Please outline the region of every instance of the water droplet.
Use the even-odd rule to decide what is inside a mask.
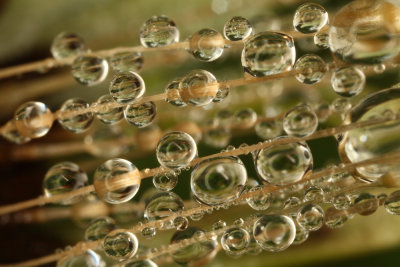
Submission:
[[[219,157],[205,160],[196,165],[191,174],[191,188],[193,193],[198,200],[209,205],[216,205],[231,201],[239,197],[247,180],[247,173],[243,163],[239,158],[233,157]]]
[[[16,111],[14,116],[15,122],[15,127],[17,128],[18,132],[27,137],[32,138],[38,138],[43,136],[47,134],[51,127],[53,123],[53,115],[49,108],[43,103],[39,102],[29,101],[19,106]]]
[[[294,16],[293,23],[294,28],[298,31],[305,34],[317,32],[328,23],[328,13],[321,5],[313,3],[305,3],[297,8]]]
[[[349,196],[346,194],[342,193],[337,195],[333,198],[333,203],[334,207],[338,210],[343,210],[349,208],[351,204],[351,200]]]
[[[225,221],[221,220],[217,220],[219,221],[214,222],[212,226],[212,229],[215,231],[223,228],[227,226],[225,225],[227,225]]]
[[[86,173],[80,169],[80,168],[77,164],[70,162],[61,162],[51,167],[47,172],[44,178],[43,183],[43,187],[46,197],[50,197],[56,195],[71,192],[80,188],[85,187],[88,183],[88,178]],[[65,205],[75,203],[81,200],[81,197],[72,197],[74,198],[63,200],[61,203]]]
[[[253,209],[256,210],[267,210],[270,205],[271,199],[271,195],[268,193],[262,193],[261,191],[263,188],[263,186],[255,186],[249,190],[249,193],[256,192],[257,192],[255,195],[247,198],[246,199],[247,204]]]
[[[326,64],[322,58],[316,55],[306,54],[298,59],[295,64],[294,69],[296,73],[295,75],[296,79],[302,83],[307,84],[314,84],[320,82],[324,76],[327,71],[327,67]]]
[[[384,206],[387,212],[394,215],[400,215],[400,190],[399,190],[391,193],[387,198],[384,204]]]
[[[3,126],[2,136],[9,141],[14,143],[17,144],[23,144],[28,142],[31,140],[30,138],[23,135],[19,132],[15,125],[15,120],[10,120],[7,124]]]
[[[97,106],[96,115],[100,120],[101,121],[106,124],[114,124],[120,121],[123,117],[123,107],[116,106],[116,107],[111,106],[115,102],[112,96],[108,94],[100,97],[97,101]]]
[[[233,41],[237,41],[245,39],[251,35],[253,28],[249,21],[245,18],[239,16],[235,16],[225,23],[223,31],[224,37],[229,40]]]
[[[112,190],[113,184],[118,182],[118,178],[129,173],[131,173],[133,177],[139,172],[137,168],[130,162],[124,159],[116,158],[108,160],[99,166],[96,170],[94,174],[94,181],[93,183],[95,187],[97,195],[105,201],[112,204],[118,204],[126,202],[133,198],[139,190],[140,180],[137,180],[137,184],[132,185],[124,187],[120,189]]]
[[[293,245],[298,245],[303,243],[308,239],[309,235],[309,231],[308,231],[302,227],[298,226],[297,228],[296,226],[296,233],[294,241],[293,240]]]
[[[178,182],[178,176],[173,172],[168,172],[170,173],[161,174],[154,176],[153,177],[153,183],[155,187],[159,190],[164,191],[169,191],[175,188]]]
[[[132,233],[122,229],[118,229],[111,232],[104,238],[103,245],[104,250],[107,255],[119,259],[126,259],[132,257],[137,252],[138,246],[138,241],[136,236]]]
[[[293,38],[283,33],[273,32],[262,32],[252,36],[245,42],[241,60],[245,71],[256,77],[277,74],[282,72],[291,70],[292,67],[295,61],[296,53]]]
[[[173,221],[174,226],[176,230],[181,231],[182,231],[188,228],[189,223],[187,218],[182,216],[177,216]]]
[[[368,193],[361,193],[358,197],[354,199],[354,204],[353,206],[356,212],[361,215],[366,216],[373,214],[378,208],[379,206],[379,202],[375,195]]]
[[[265,215],[257,220],[254,225],[253,229],[253,233],[254,237],[259,245],[265,250],[272,252],[276,252],[284,250],[290,246],[293,242],[295,237],[296,232],[296,228],[294,223],[292,219],[286,216],[282,215]]]
[[[189,244],[180,248],[176,251],[171,254],[175,262],[182,265],[193,266],[197,266],[201,264],[206,264],[211,261],[216,254],[217,242],[214,240],[199,240],[199,241]],[[196,236],[199,231],[204,235],[204,230],[196,227],[189,227],[183,231],[178,231],[172,236],[170,244],[172,244],[185,241]]]
[[[236,127],[243,128],[248,128],[253,126],[257,120],[257,116],[256,112],[253,109],[249,108],[244,108],[246,109],[241,109],[234,113],[233,122],[234,122]]]
[[[116,75],[113,79],[110,84],[109,90],[110,94],[115,100],[117,102],[121,104],[130,104],[134,102],[141,97],[145,92],[145,84],[141,76],[134,72],[121,72]]]
[[[205,132],[204,137],[204,141],[206,144],[216,148],[221,148],[226,147],[229,143],[231,136],[230,132],[225,128],[223,127],[219,127],[217,128],[211,129]]]
[[[109,58],[111,68],[116,72],[126,72],[130,71],[134,72],[138,72],[142,69],[144,60],[142,54],[139,52],[119,52],[114,54]]]
[[[53,57],[58,60],[69,57],[74,57],[84,52],[84,42],[82,38],[76,34],[72,33],[63,32],[59,34],[58,34],[53,41],[52,45],[50,50]]]
[[[320,206],[313,204],[307,204],[300,209],[297,215],[297,221],[301,227],[305,228],[308,231],[315,231],[321,228],[324,222],[324,211]]]
[[[184,205],[182,199],[177,195],[171,192],[162,192],[153,196],[147,203],[145,208],[144,217],[150,221],[155,221],[175,214],[176,213],[180,212],[184,209]]]
[[[62,117],[58,120],[62,127],[67,130],[76,133],[80,133],[85,131],[89,128],[93,121],[94,115],[92,111],[88,111],[89,105],[86,101],[78,98],[73,98],[68,100],[63,103],[60,109],[61,115]],[[78,112],[81,114],[73,114]]]
[[[124,116],[127,122],[139,128],[142,128],[147,126],[151,124],[155,117],[157,112],[156,110],[156,106],[153,101],[149,101],[139,105],[135,104],[128,105],[124,110]]]
[[[341,227],[344,226],[345,222],[347,222],[349,218],[348,213],[346,210],[337,210],[333,207],[329,207],[325,212],[325,225],[330,228],[332,229],[336,229]]]
[[[156,153],[157,159],[160,164],[164,167],[174,169],[180,168],[188,166],[191,162],[197,155],[197,146],[193,138],[188,134],[184,132],[179,132],[177,131],[168,133],[161,138],[157,146]]]
[[[269,183],[277,185],[283,185],[293,183],[301,180],[306,173],[312,168],[313,162],[311,151],[306,143],[300,142],[278,145],[273,145],[264,149],[259,150],[256,156],[255,162],[257,173],[259,174],[260,178]]]
[[[179,89],[180,81],[181,83],[180,79],[178,80],[174,80],[169,83],[166,87],[165,91],[167,95],[166,101],[171,104],[175,106],[180,107],[186,106],[186,104],[182,99],[180,95]]]
[[[354,66],[344,67],[335,70],[331,78],[331,83],[334,90],[338,95],[345,97],[351,97],[357,95],[364,89],[365,83],[365,76],[361,69]]]
[[[76,81],[84,85],[91,86],[97,85],[104,81],[108,73],[109,67],[107,61],[103,58],[97,56],[87,55],[83,55],[77,57],[73,62],[71,66],[72,74]]]
[[[305,104],[300,104],[291,109],[284,114],[283,124],[283,128],[287,134],[293,136],[298,137],[302,137],[310,135],[315,132],[318,126],[318,118],[315,113],[309,105]]]
[[[179,31],[175,24],[172,20],[165,16],[154,16],[149,19],[141,26],[139,34],[141,44],[145,47],[161,47],[165,46],[170,45],[179,41]]]
[[[246,248],[249,246],[250,242],[250,236],[248,232],[244,229],[242,228],[232,228],[227,230],[222,234],[221,241],[221,245],[224,250],[231,253],[235,255],[240,255],[246,252]]]
[[[156,229],[154,228],[148,227],[146,227],[142,229],[141,233],[143,237],[149,239],[153,238],[156,234]]]
[[[76,254],[61,258],[57,263],[56,267],[69,267],[73,266],[88,267],[101,267],[107,265],[97,253],[90,249],[89,249],[85,251],[83,251],[77,255]]]
[[[324,192],[321,188],[314,186],[310,187],[305,191],[304,197],[304,201],[306,202],[308,201],[323,202],[325,198],[325,196]]]
[[[400,28],[398,27],[398,23],[393,23],[400,15],[400,9],[387,1],[353,1],[346,5],[337,13],[330,27],[329,37],[330,41],[330,47],[335,56],[344,61],[350,63],[354,63],[377,64],[395,56],[400,52],[400,39],[396,37],[400,32]]]
[[[398,134],[400,127],[399,121],[390,121],[382,124],[369,126],[360,129],[356,129],[346,132],[340,142],[339,147],[340,155],[344,162],[357,162],[379,157],[399,150],[400,148],[399,136]],[[400,101],[400,88],[385,89],[370,95],[365,98],[351,110],[346,120],[349,124],[373,119],[382,118],[382,111],[387,110],[391,110],[395,113],[397,113]],[[389,172],[399,173],[398,165],[385,165],[383,162],[379,164],[373,164],[363,167],[358,167],[354,174],[356,177],[368,182],[372,182],[376,181],[383,175]]]
[[[191,36],[189,38],[189,51],[197,60],[209,62],[218,59],[222,55],[224,48],[225,43],[222,35],[218,32],[213,29],[209,29],[205,28],[207,29],[202,29],[196,32]]]
[[[211,103],[213,99],[216,95],[218,90],[218,86],[217,81],[213,74],[207,71],[203,70],[193,70],[183,77],[179,85],[179,92],[180,96],[185,103],[190,104],[196,106],[203,106]]]
[[[282,122],[278,120],[274,120],[272,121],[262,121],[258,122],[255,126],[256,135],[265,140],[271,139],[279,136],[282,132]]]
[[[230,90],[229,86],[220,84],[217,92],[213,100],[212,101],[216,103],[222,102],[224,100],[228,97]]]
[[[116,229],[116,224],[114,220],[112,218],[108,217],[101,217],[93,220],[88,226],[85,231],[85,240],[88,241],[96,241],[104,238],[107,234]]]
[[[150,259],[142,260],[135,259],[131,259],[127,261],[125,261],[122,265],[122,267],[158,267],[158,265],[151,260]]]

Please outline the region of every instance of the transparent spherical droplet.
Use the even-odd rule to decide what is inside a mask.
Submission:
[[[181,80],[173,80],[167,85],[165,90],[167,95],[166,100],[169,103],[175,106],[179,107],[186,106],[186,104],[182,99],[180,95],[179,87]]]
[[[294,69],[296,73],[295,75],[296,79],[302,83],[307,84],[314,84],[320,82],[324,76],[327,71],[327,67],[326,64],[322,58],[316,55],[306,54],[298,59],[295,64]]]
[[[63,33],[58,34],[53,41],[52,45],[50,50],[53,57],[58,60],[69,57],[74,57],[84,52],[84,43],[83,39],[79,36],[77,34],[73,33],[61,32]]]
[[[139,52],[119,52],[112,55],[109,60],[111,68],[116,72],[127,72],[131,71],[134,72],[138,72],[142,69],[144,60],[142,54]]]
[[[187,245],[185,245],[172,253],[172,256],[175,262],[182,265],[191,266],[197,266],[200,264],[206,264],[212,260],[216,254],[217,241],[210,239],[204,239],[205,232],[201,229],[196,227],[190,227],[183,231],[178,231],[172,236],[170,244],[174,244],[179,242]],[[192,238],[196,238],[198,241],[190,243],[185,242]]]
[[[318,103],[314,110],[317,115],[318,119],[318,121],[322,123],[326,121],[329,117],[331,114],[331,109],[329,104],[325,102]]]
[[[240,195],[247,180],[247,172],[245,166],[239,158],[233,157],[218,157],[202,161],[193,168],[191,176],[191,188],[193,193],[198,200],[209,205],[216,205],[236,199]]]
[[[304,194],[304,201],[310,201],[323,202],[325,198],[325,195],[323,189],[320,188],[315,186],[312,186],[307,189]]]
[[[139,32],[139,36],[141,44],[145,47],[161,47],[169,45],[179,41],[179,31],[174,21],[165,16],[153,16],[144,23],[141,27]]]
[[[349,63],[356,63],[375,64],[383,62],[396,56],[400,50],[400,39],[396,37],[400,32],[400,24],[397,19],[400,15],[400,8],[387,1],[352,1],[337,12],[330,27],[329,38],[331,52],[340,59]]]
[[[131,178],[135,176],[139,172],[137,168],[130,162],[124,159],[116,158],[107,161],[100,165],[96,170],[94,174],[94,185],[98,196],[108,203],[114,204],[118,204],[126,202],[133,198],[139,190],[140,183],[140,179],[136,179],[136,184],[128,186],[118,189],[113,189],[114,184],[113,181],[118,182],[118,178],[124,175],[128,177],[128,173],[132,174]]]
[[[153,196],[147,203],[145,208],[144,217],[151,221],[158,220],[182,211],[184,209],[184,205],[182,199],[177,195],[171,192],[162,192]]]
[[[391,193],[386,199],[384,203],[384,206],[387,212],[394,215],[400,215],[400,190],[399,190]]]
[[[96,129],[92,134],[87,135],[84,139],[84,141],[87,151],[94,156],[106,158],[111,158],[116,157],[128,152],[132,147],[132,145],[125,141],[126,136],[123,133],[121,128],[117,126],[108,127]]]
[[[351,200],[349,196],[346,194],[342,193],[337,195],[333,198],[333,203],[334,207],[338,210],[343,210],[349,208],[351,204]]]
[[[89,128],[93,121],[94,116],[93,112],[89,111],[88,109],[90,105],[85,100],[77,98],[73,98],[64,102],[60,108],[61,116],[58,120],[62,127],[67,130],[76,133],[80,133],[85,131]]]
[[[103,58],[97,56],[87,55],[83,55],[77,57],[73,62],[71,66],[72,74],[76,81],[84,85],[93,86],[99,84],[104,81],[108,73],[109,67],[107,61]]]
[[[217,93],[219,87],[216,79],[213,74],[207,71],[203,70],[194,70],[185,75],[182,79],[179,85],[179,93],[182,99],[185,103],[190,104],[196,106],[203,106],[208,104],[212,102]]]
[[[366,193],[361,193],[358,197],[354,199],[354,203],[353,206],[356,212],[361,215],[366,216],[373,214],[378,208],[379,206],[379,201],[376,197],[375,195],[368,193],[364,192]]]
[[[141,97],[145,92],[145,84],[141,76],[134,72],[130,71],[131,72],[122,72],[117,74],[113,79],[110,84],[109,90],[110,94],[115,100],[117,102],[123,104],[130,104],[134,102]]]
[[[336,98],[331,104],[331,108],[333,112],[345,114],[346,113],[352,108],[352,105],[349,99],[338,97],[340,98]]]
[[[315,132],[318,126],[318,117],[309,105],[305,104],[300,104],[289,110],[285,113],[283,121],[283,128],[287,134],[293,136],[298,137],[302,137],[310,135]]]
[[[138,246],[138,241],[136,236],[132,233],[122,229],[117,229],[107,234],[107,235],[104,239],[103,244],[103,248],[107,255],[119,259],[126,259],[132,257],[137,252]]]
[[[194,33],[193,35],[189,37],[189,51],[197,60],[202,61],[208,62],[213,61],[217,59],[222,55],[224,48],[225,43],[222,35],[218,32],[213,29],[202,29]]]
[[[15,125],[18,131],[23,135],[30,138],[38,138],[43,136],[47,134],[51,127],[53,122],[53,116],[52,112],[48,109],[46,105],[40,102],[29,101],[19,106],[16,111],[14,117],[15,121]]]
[[[231,133],[224,127],[219,127],[217,128],[211,129],[205,132],[204,137],[204,142],[208,145],[217,148],[222,148],[227,146],[228,145],[231,138]]]
[[[390,121],[377,125],[373,125],[349,131],[344,134],[339,144],[339,149],[340,155],[344,162],[357,162],[379,157],[391,153],[396,152],[400,150],[400,142],[399,135],[400,125],[399,121]],[[379,91],[366,97],[357,105],[352,108],[346,119],[346,123],[357,123],[373,119],[384,118],[383,111],[390,110],[394,113],[397,113],[400,101],[400,88],[394,88]],[[378,164],[371,164],[367,166],[357,168],[354,174],[356,177],[368,182],[372,182],[376,181],[385,174],[389,172],[397,175],[400,171],[398,165],[388,164],[382,162]]]
[[[260,247],[255,239],[251,233],[251,237],[249,246],[247,247],[246,254],[251,255],[257,255],[261,253],[262,252],[262,248]]]
[[[296,58],[296,53],[293,38],[283,33],[273,32],[263,32],[256,34],[246,40],[242,53],[241,60],[244,70],[253,76],[263,76],[277,74],[282,72],[291,70]]]
[[[309,231],[308,231],[302,227],[296,227],[296,234],[293,243],[293,245],[298,245],[303,243],[308,239],[309,235]]]
[[[94,241],[99,240],[104,238],[107,234],[116,229],[116,223],[112,218],[108,217],[101,217],[93,220],[88,226],[85,231],[85,240],[88,241]]]
[[[182,231],[188,228],[189,222],[187,218],[182,216],[177,216],[173,221],[174,226],[176,230],[181,231]]]
[[[287,209],[285,210],[291,209],[295,207],[296,207],[302,203],[302,202],[298,197],[292,196],[290,197],[285,201],[283,205],[283,209]]]
[[[142,229],[141,233],[143,237],[148,239],[153,238],[156,234],[156,229],[154,228],[148,227],[146,227]]]
[[[250,235],[245,229],[237,227],[238,228],[232,228],[227,230],[222,234],[221,241],[221,245],[224,250],[231,253],[235,255],[240,255],[247,251],[246,250],[250,243]]]
[[[230,90],[229,86],[225,85],[220,85],[216,94],[213,100],[212,101],[216,103],[222,102],[224,100],[228,97]]]
[[[328,23],[328,13],[321,5],[313,3],[305,3],[297,8],[294,16],[293,23],[294,28],[298,31],[305,34],[317,32]]]
[[[338,69],[332,74],[331,81],[332,86],[335,92],[339,95],[345,97],[351,97],[359,94],[364,88],[366,80],[365,76],[362,70],[354,66],[344,67]]]
[[[197,153],[197,146],[193,138],[188,134],[184,132],[179,132],[177,131],[168,133],[161,138],[157,146],[156,153],[157,159],[160,164],[165,167],[173,169],[185,167],[189,165],[192,160],[196,157]]]
[[[253,233],[254,237],[259,245],[265,250],[272,252],[276,252],[284,250],[290,246],[293,242],[295,237],[296,232],[296,228],[294,223],[292,219],[287,216],[281,215],[265,215],[257,220],[253,227]]]
[[[242,218],[238,218],[236,219],[235,219],[233,223],[235,226],[239,227],[243,226],[244,222],[244,219]]]
[[[297,221],[301,227],[302,227],[308,231],[315,231],[322,227],[322,226],[324,222],[324,211],[320,206],[313,204],[307,204],[300,209],[297,215]]]
[[[258,122],[255,126],[256,135],[265,140],[271,139],[279,136],[282,132],[282,121],[273,120],[271,121],[262,121]]]
[[[345,210],[337,210],[333,207],[329,207],[325,212],[325,225],[330,228],[332,229],[336,229],[341,227],[344,226],[345,222],[347,222],[349,218],[349,215],[347,211]]]
[[[142,128],[147,126],[151,124],[155,117],[157,112],[156,110],[156,106],[153,101],[149,101],[139,105],[135,104],[128,105],[124,110],[124,116],[127,122],[139,128]]]
[[[102,259],[97,253],[90,249],[87,250],[77,255],[73,255],[61,258],[57,263],[56,267],[72,267],[76,266],[83,267],[101,267],[105,266],[105,262]]]
[[[3,131],[1,133],[3,137],[9,141],[14,143],[17,144],[23,144],[28,142],[32,139],[21,134],[19,130],[17,129],[15,124],[15,120],[11,119],[13,120],[8,121],[3,127]]]
[[[271,195],[268,193],[260,192],[263,188],[263,186],[256,186],[252,188],[247,192],[249,193],[258,192],[253,195],[253,196],[246,198],[247,203],[252,209],[257,210],[265,210],[269,208],[271,200]]]
[[[56,195],[74,191],[75,190],[83,187],[88,184],[88,178],[86,173],[80,169],[80,168],[77,164],[70,162],[61,162],[51,167],[47,172],[44,178],[43,183],[43,187],[46,197],[50,197]],[[76,197],[62,201],[62,204],[70,204],[79,201],[82,197]]]
[[[122,267],[158,267],[158,265],[151,260],[150,259],[142,260],[134,259],[130,259],[122,264]]]
[[[383,72],[387,69],[386,68],[385,64],[381,63],[382,64],[377,64],[373,67],[373,71],[378,74],[384,73]]]
[[[214,222],[212,226],[212,229],[215,231],[223,228],[227,226],[225,225],[227,225],[225,221],[221,220],[217,220],[219,221]]]
[[[251,35],[253,28],[249,21],[246,18],[238,16],[235,16],[225,23],[223,31],[224,37],[229,40],[233,41],[237,41],[245,39]]]
[[[267,148],[259,150],[256,155],[255,162],[257,173],[259,174],[260,178],[269,183],[277,185],[283,185],[293,183],[301,180],[306,173],[312,168],[313,162],[311,151],[306,143],[298,142],[296,143],[278,145],[273,145]]]
[[[107,94],[100,97],[97,101],[97,106],[96,115],[100,121],[101,121],[106,124],[114,124],[120,121],[123,117],[123,108],[118,106],[113,106],[115,103],[114,99],[111,95]]]
[[[246,109],[241,109],[236,112],[235,113],[233,117],[233,121],[237,127],[242,128],[248,128],[253,126],[257,120],[257,115],[255,111],[253,109],[249,108],[244,108]]]
[[[328,33],[320,32],[321,33],[316,33],[314,36],[314,43],[318,48],[325,49],[329,49],[329,35]]]
[[[169,191],[175,188],[178,182],[178,177],[174,172],[170,172],[168,173],[162,174],[154,176],[153,179],[153,183],[155,187],[159,190],[164,191]]]

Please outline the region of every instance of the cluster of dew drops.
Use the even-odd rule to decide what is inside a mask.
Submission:
[[[144,222],[155,222],[158,227],[143,227],[142,232],[143,237],[150,238],[156,235],[156,228],[177,230],[170,242],[175,244],[191,238],[199,241],[194,245],[183,245],[171,253],[174,261],[184,265],[214,257],[219,242],[228,255],[256,254],[264,250],[272,252],[281,251],[293,244],[300,244],[307,239],[309,232],[319,230],[324,223],[331,228],[341,227],[353,215],[345,212],[350,206],[372,200],[378,202],[382,200],[388,212],[392,214],[399,214],[400,191],[377,197],[368,193],[357,195],[343,193],[335,194],[340,188],[331,189],[326,183],[344,183],[353,179],[348,172],[326,177],[306,187],[289,188],[294,192],[303,192],[288,198],[285,191],[283,197],[278,194],[255,194],[244,201],[258,213],[274,207],[276,214],[255,214],[247,220],[237,219],[230,228],[222,219],[213,224],[212,231],[222,230],[221,234],[207,239],[207,232],[201,228],[190,227],[188,218],[180,215],[184,210],[184,201],[172,191],[178,183],[178,175],[182,169],[190,169],[192,163],[198,156],[196,141],[189,133],[178,131],[166,133],[159,141],[156,150],[156,157],[162,167],[170,171],[153,176],[153,184],[160,191],[145,200]],[[57,119],[62,127],[71,132],[79,133],[89,129],[95,115],[105,124],[115,124],[123,118],[136,127],[142,128],[151,124],[156,115],[156,105],[152,102],[135,104],[145,93],[145,82],[138,73],[144,63],[140,52],[119,52],[106,59],[95,54],[86,52],[82,38],[75,34],[62,33],[54,39],[51,52],[56,60],[74,57],[71,73],[79,83],[90,86],[101,83],[107,76],[110,65],[115,73],[109,87],[109,94],[100,97],[95,104],[96,112],[90,111],[90,104],[79,98],[68,99],[60,108],[62,116]],[[264,186],[248,176],[244,163],[237,156],[223,156],[210,158],[197,163],[191,173],[190,186],[194,199],[208,207],[228,207],[245,192],[256,192],[266,185],[283,186],[298,182],[313,168],[312,152],[306,142],[293,142],[285,144],[272,145],[252,153],[255,169]],[[212,29],[201,29],[187,39],[187,50],[197,60],[209,62],[218,59],[226,48],[225,39],[232,41],[242,41],[244,45],[241,58],[244,71],[255,78],[294,70],[296,79],[305,84],[314,84],[321,81],[329,69],[323,59],[316,55],[307,54],[296,60],[296,52],[293,38],[285,33],[267,31],[254,34],[252,26],[248,20],[242,17],[233,17],[224,26],[223,35]],[[141,250],[136,235],[130,231],[118,228],[115,221],[108,217],[100,217],[91,222],[85,232],[85,241],[101,241],[102,247],[107,256],[121,262],[122,266],[158,266],[152,259],[140,260],[134,257]],[[175,79],[166,86],[166,101],[175,106],[202,106],[221,101],[229,94],[229,88],[209,86],[207,93],[199,93],[202,87],[218,82],[213,74],[205,70],[193,70],[183,77]],[[286,112],[282,122],[258,122],[255,128],[257,134],[265,139],[280,140],[282,129],[290,137],[305,137],[314,133],[318,126],[319,116],[309,104],[299,104]],[[111,204],[120,204],[131,200],[139,191],[140,181],[121,189],[112,189],[109,185],[114,178],[121,175],[140,172],[135,165],[126,159],[113,158],[100,165],[94,173],[94,184],[98,197]],[[4,137],[17,143],[24,143],[33,138],[44,136],[53,125],[52,113],[44,103],[28,102],[19,107],[15,114],[15,131],[3,133]],[[314,43],[321,49],[331,48],[337,55],[344,52],[331,46],[336,44],[324,29],[328,23],[328,12],[318,4],[307,3],[300,6],[295,12],[293,24],[296,31],[306,34],[314,34]],[[88,185],[88,177],[76,163],[62,162],[51,167],[46,174],[43,183],[44,192],[47,197],[72,191]],[[331,78],[332,88],[341,98],[332,105],[339,111],[348,111],[351,106],[347,98],[360,94],[365,86],[366,79],[362,68],[353,65],[334,68]],[[174,22],[165,16],[154,16],[144,23],[140,30],[140,42],[144,47],[155,48],[172,45],[179,42],[179,31]],[[87,250],[82,255],[65,257],[58,262],[58,266],[69,266],[80,261],[90,267],[103,265],[100,255],[93,250]],[[344,211],[340,216],[328,221],[324,210],[318,203],[332,203],[335,209]],[[250,109],[244,109],[236,117],[241,122],[254,122],[257,118],[255,112]],[[210,144],[221,145],[221,133],[210,132],[205,138]],[[83,199],[78,197],[61,202],[67,206]],[[200,212],[189,217],[193,220],[200,220],[205,213]],[[175,214],[174,219],[157,225],[157,222]],[[88,109],[78,114],[67,112]],[[284,213],[279,210],[283,208],[289,211]]]

